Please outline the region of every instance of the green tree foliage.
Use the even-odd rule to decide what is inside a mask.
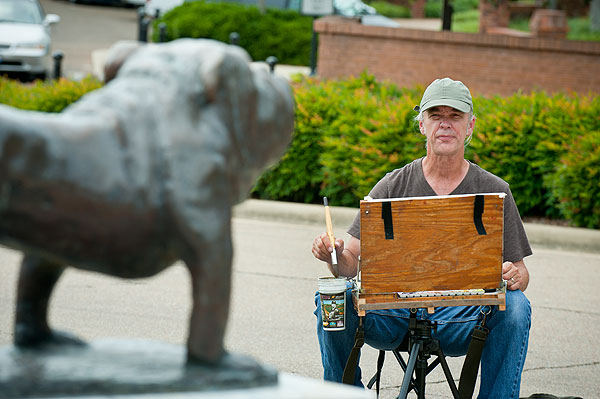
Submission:
[[[412,108],[418,103],[421,90],[413,89],[398,89],[394,84],[377,82],[372,75],[363,74],[359,78],[342,81],[320,81],[304,78],[294,84],[295,101],[297,105],[294,136],[291,146],[278,165],[260,178],[254,189],[255,197],[318,203],[323,196],[331,198],[332,205],[354,206],[386,172],[398,167],[425,153],[424,138],[418,134]]]
[[[564,154],[569,151],[569,146],[577,136],[600,130],[600,123],[594,113],[600,112],[600,102],[597,97],[581,97],[574,93],[569,95],[561,94],[549,96],[540,91],[530,94],[518,94],[504,98],[480,99],[476,100],[476,113],[480,116],[476,126],[476,138],[472,142],[469,152],[473,160],[484,168],[501,177],[511,184],[520,212],[525,215],[532,215],[556,217],[561,216],[555,197],[544,182],[544,177],[553,172]]]
[[[277,57],[280,63],[292,65],[309,65],[312,33],[312,18],[291,10],[267,9],[267,13],[261,14],[258,8],[232,3],[210,3],[202,1],[187,2],[169,11],[162,17],[154,21],[154,30],[153,40],[158,41],[158,25],[163,21],[166,25],[166,40],[174,40],[180,38],[207,38],[229,43],[229,35],[233,32],[237,32],[240,36],[239,45],[247,51],[253,60],[262,61],[271,56]]]
[[[567,148],[554,172],[546,176],[545,183],[549,188],[554,201],[558,202],[558,207],[562,215],[572,221],[574,225],[589,228],[600,229],[600,130],[595,130],[576,138],[574,142]]]

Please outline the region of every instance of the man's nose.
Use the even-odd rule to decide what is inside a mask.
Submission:
[[[449,118],[443,117],[442,117],[440,121],[440,127],[447,128],[451,127],[451,124]]]

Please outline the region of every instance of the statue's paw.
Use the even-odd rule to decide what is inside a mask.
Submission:
[[[49,330],[43,331],[22,325],[15,328],[14,344],[19,347],[24,348],[36,348],[53,345],[69,345],[82,346],[87,344],[83,340],[68,332],[53,330]]]
[[[233,385],[246,386],[259,386],[276,384],[278,380],[278,373],[275,368],[261,364],[252,358],[244,355],[228,353],[224,353],[217,361],[209,361],[188,356],[188,361],[186,369],[186,376],[197,380],[202,378],[206,379],[208,384],[215,386],[225,387]]]
[[[194,355],[188,352],[187,359],[187,365],[191,367],[220,368],[223,364],[224,359],[229,355],[224,351],[223,355],[216,359],[209,359],[206,357],[202,357]]]
[[[214,369],[233,370],[261,370],[265,367],[254,359],[248,356],[234,353],[224,352],[222,356],[217,360],[213,361],[192,356],[193,355],[188,355],[187,362],[188,366],[196,366]]]
[[[64,345],[83,346],[87,345],[87,343],[75,335],[66,331],[52,330],[49,339],[48,344]]]

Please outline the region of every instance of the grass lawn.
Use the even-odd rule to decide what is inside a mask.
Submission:
[[[477,0],[455,0],[455,10],[452,20],[452,31],[458,32],[477,33],[479,30],[479,9],[473,8],[477,6]],[[590,29],[589,17],[568,18],[569,31],[566,39],[573,40],[600,41],[600,32],[591,32]],[[377,12],[390,18],[410,18],[410,10],[406,7],[391,4],[384,0],[366,0],[366,2],[375,8]],[[510,21],[509,28],[524,31],[529,31],[529,20],[521,18]],[[426,14],[430,17],[439,17],[440,12],[441,2],[431,1],[427,3],[428,7]]]
[[[479,32],[479,10],[473,9],[475,10],[468,10],[459,12],[455,12],[452,17],[452,31],[458,32],[477,33]]]
[[[589,17],[580,17],[576,18],[568,18],[569,31],[567,35],[567,39],[571,40],[600,41],[600,32],[590,32],[590,26]],[[452,31],[459,32],[477,33],[479,28],[479,10],[467,10],[469,11],[456,12],[453,16]],[[529,31],[529,19],[517,19],[510,21],[509,28],[524,31]]]

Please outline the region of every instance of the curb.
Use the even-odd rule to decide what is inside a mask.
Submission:
[[[324,210],[322,205],[263,200],[249,199],[235,206],[233,210],[233,218],[266,220],[296,224],[322,225],[325,230]],[[600,231],[598,230],[531,223],[524,223],[526,232],[531,245],[552,249],[594,253],[600,253]],[[357,212],[356,208],[330,206],[333,223],[337,231],[345,231],[355,218]]]

